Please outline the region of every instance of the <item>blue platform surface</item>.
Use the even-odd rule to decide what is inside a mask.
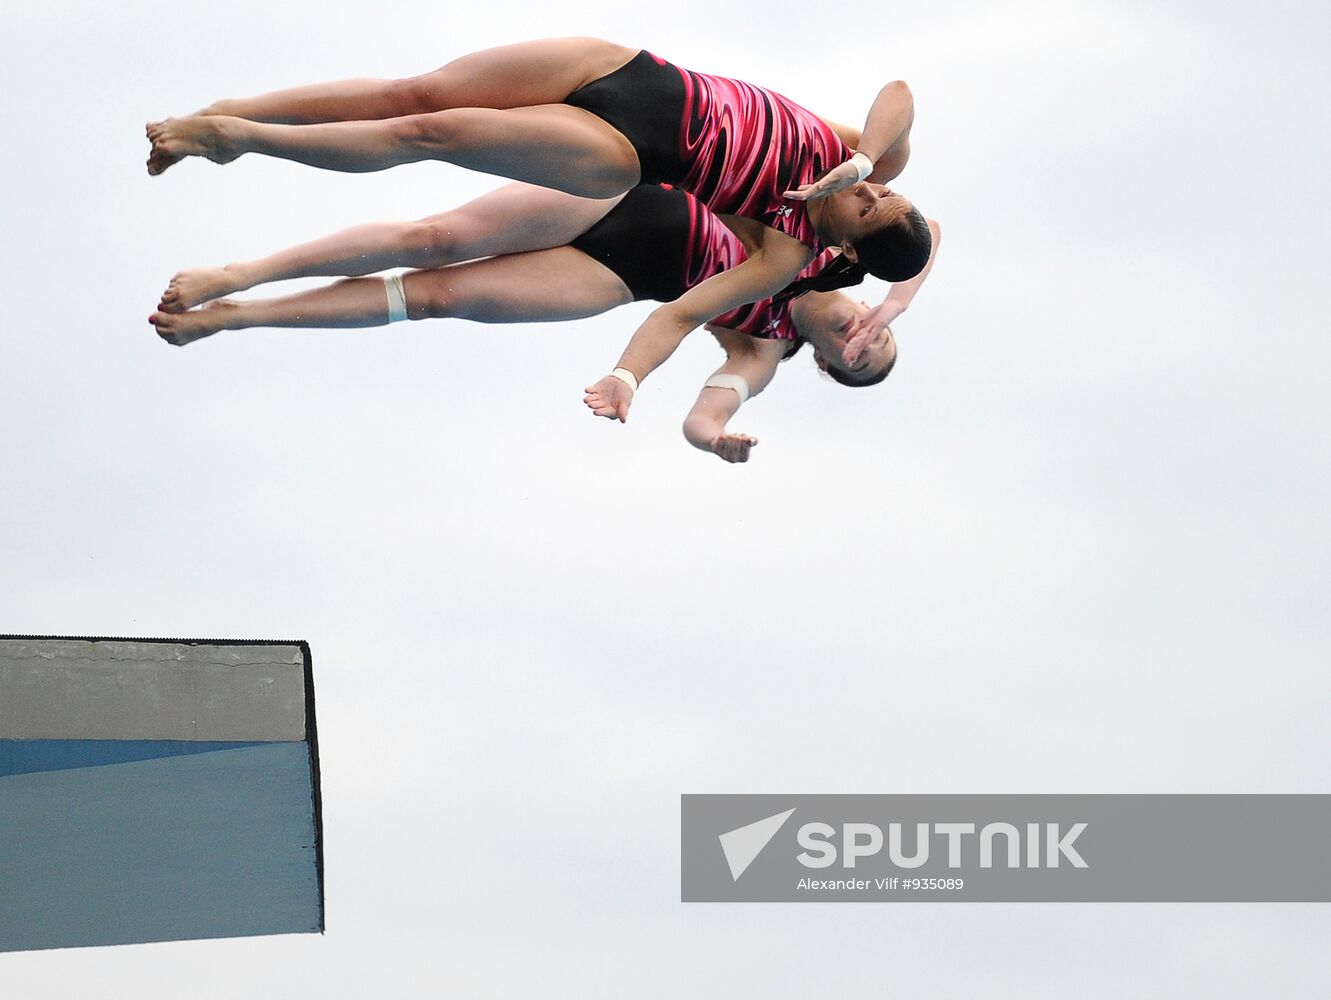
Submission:
[[[0,779],[0,951],[321,931],[322,908],[310,747],[304,742],[206,745],[207,751],[161,756],[174,741],[155,741],[152,759],[23,770]],[[67,760],[145,751],[150,748],[91,746],[84,749],[46,747],[48,764],[64,753]],[[12,748],[11,760],[39,761],[39,750]]]
[[[20,774],[88,767],[267,745],[263,742],[213,742],[182,740],[84,740],[62,739],[24,740],[0,739],[0,777]]]

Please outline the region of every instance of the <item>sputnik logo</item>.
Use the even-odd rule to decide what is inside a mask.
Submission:
[[[737,881],[740,877],[778,832],[796,809],[792,808],[784,812],[779,813],[719,835],[719,840],[731,872],[733,881]]]

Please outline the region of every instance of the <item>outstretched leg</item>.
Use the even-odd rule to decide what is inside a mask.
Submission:
[[[619,277],[603,265],[570,246],[477,261],[403,275],[409,319],[452,317],[492,323],[557,321],[584,318],[632,301],[632,295]],[[163,340],[181,347],[220,331],[264,327],[343,328],[382,326],[388,322],[388,297],[384,282],[377,278],[351,278],[326,287],[281,298],[249,301],[217,300],[203,308],[181,313],[156,312],[149,318]]]
[[[250,151],[325,169],[347,172],[372,172],[402,164],[434,159],[591,198],[604,198],[625,192],[640,179],[640,165],[634,148],[618,129],[585,110],[564,105],[553,104],[504,110],[464,108],[378,121],[295,125],[269,124],[222,116],[196,116],[165,121],[149,128],[155,152],[167,157],[200,156],[225,164]]]
[[[414,222],[369,224],[349,229],[254,261],[182,271],[173,277],[158,306],[163,312],[183,312],[203,302],[272,281],[315,276],[360,276],[391,268],[435,268],[479,258],[520,253],[565,245],[588,230],[615,206],[619,199],[589,200],[540,187],[516,183],[505,186],[450,211]]]
[[[632,59],[637,51],[594,38],[564,38],[520,43],[466,55],[430,73],[401,79],[353,79],[293,88],[250,98],[220,100],[199,111],[197,115],[238,117],[257,122],[281,124],[306,124],[387,119],[463,107],[507,109],[562,102],[574,90],[617,69]],[[161,173],[180,157],[154,148],[148,172]]]
[[[218,101],[198,113],[245,118],[252,121],[291,124],[381,119],[462,107],[512,108],[560,102],[573,91],[629,62],[638,51],[596,38],[565,38],[533,41],[498,47],[460,57],[439,69],[417,76],[393,80],[357,79],[305,86],[249,98]]]

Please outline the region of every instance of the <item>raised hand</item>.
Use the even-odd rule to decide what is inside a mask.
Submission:
[[[758,439],[749,435],[734,433],[718,435],[711,443],[711,450],[719,457],[729,463],[743,463],[748,461],[751,449],[757,446]]]
[[[853,185],[865,179],[873,169],[873,164],[865,154],[857,152],[853,157],[829,171],[820,179],[795,189],[783,192],[783,196],[795,200],[807,201],[823,198]]]
[[[885,346],[890,334],[889,326],[903,311],[897,303],[889,299],[872,308],[868,308],[866,303],[860,303],[868,309],[864,314],[856,319],[849,330],[847,341],[843,350],[842,361],[847,364],[854,364],[865,350],[874,346]]]
[[[594,415],[625,422],[635,391],[624,381],[613,375],[607,375],[593,385],[585,389],[584,403],[593,411]]]

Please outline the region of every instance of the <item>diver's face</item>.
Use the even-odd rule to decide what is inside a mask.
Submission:
[[[860,237],[894,224],[901,224],[913,208],[912,202],[884,186],[867,182],[860,182],[828,198],[824,219],[825,223],[829,224],[835,239],[848,249],[850,256],[854,259],[853,245]]]
[[[824,293],[814,292],[795,301],[803,304],[803,315],[796,314],[797,324],[814,349],[816,363],[821,370],[834,369],[853,382],[869,381],[894,363],[897,349],[891,328],[883,328],[852,365],[842,361],[845,346],[855,331],[855,325],[869,310],[866,304],[855,302],[840,292]]]

